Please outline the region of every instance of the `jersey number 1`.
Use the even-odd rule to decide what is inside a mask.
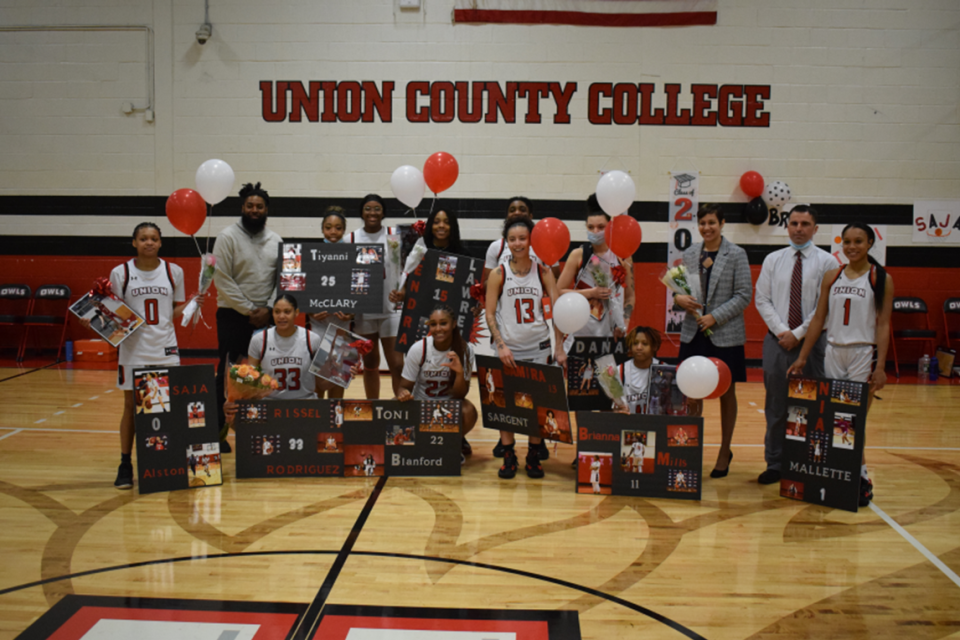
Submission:
[[[851,299],[847,298],[844,303],[844,316],[843,325],[847,326],[849,325],[851,305]]]

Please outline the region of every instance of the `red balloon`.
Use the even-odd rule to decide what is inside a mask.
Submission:
[[[535,224],[531,238],[531,245],[538,258],[547,266],[555,264],[566,253],[570,243],[570,232],[565,223],[555,218],[545,218]]]
[[[444,152],[436,152],[427,159],[424,165],[423,172],[424,179],[428,187],[436,194],[438,194],[450,188],[457,180],[459,173],[459,167],[457,161],[451,154]]]
[[[752,199],[758,197],[763,193],[765,184],[762,176],[757,171],[747,171],[740,177],[740,186],[743,192]]]
[[[184,188],[173,192],[169,197],[166,203],[166,214],[168,219],[176,229],[187,235],[194,235],[202,226],[206,218],[207,206],[202,196],[192,189]]]
[[[713,399],[718,398],[727,392],[732,382],[732,375],[726,363],[717,358],[712,357],[708,359],[713,362],[717,367],[719,374],[719,379],[716,389],[704,399]]]
[[[621,259],[631,258],[641,244],[642,238],[641,228],[638,222],[626,213],[612,218],[607,225],[605,232],[605,241],[611,251]]]

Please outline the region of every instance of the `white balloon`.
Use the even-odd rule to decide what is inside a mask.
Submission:
[[[565,334],[572,334],[586,326],[590,315],[590,306],[588,300],[580,293],[569,292],[560,296],[553,306],[553,319],[558,329]]]
[[[706,357],[700,356],[692,356],[683,361],[678,368],[676,376],[677,383],[682,393],[689,398],[701,399],[711,394],[717,387],[719,383],[719,371],[716,365]]]
[[[211,159],[201,164],[196,173],[196,182],[197,190],[208,204],[214,205],[224,200],[232,192],[235,179],[234,173],[230,165],[220,159]]]
[[[425,183],[423,175],[421,171],[415,167],[409,165],[405,165],[397,168],[393,173],[391,177],[391,188],[396,198],[405,205],[411,208],[416,208],[420,203],[423,197],[425,189]]]
[[[781,181],[775,181],[765,186],[762,196],[764,202],[768,208],[772,208],[781,209],[791,198],[791,191],[788,185]]]
[[[631,177],[623,171],[615,170],[604,174],[598,182],[596,193],[598,202],[603,210],[612,217],[625,213],[636,198],[636,187]]]

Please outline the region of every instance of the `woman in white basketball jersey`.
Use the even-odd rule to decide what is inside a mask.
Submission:
[[[343,242],[382,244],[385,276],[384,287],[384,309],[383,313],[361,314],[356,318],[355,332],[377,345],[378,340],[382,346],[392,381],[394,395],[398,393],[404,359],[403,354],[395,351],[394,346],[399,327],[401,312],[393,307],[404,300],[401,291],[392,289],[398,285],[403,265],[396,265],[391,257],[388,236],[395,231],[382,225],[385,209],[382,198],[376,194],[369,194],[363,198],[360,211],[364,226],[344,237]],[[380,391],[380,350],[375,348],[363,357],[363,380],[366,399],[378,399]]]
[[[114,268],[110,275],[111,291],[144,320],[144,324],[119,346],[118,387],[124,391],[124,407],[120,425],[121,447],[121,460],[114,486],[121,490],[133,487],[133,472],[131,456],[135,432],[134,427],[135,400],[133,386],[133,372],[136,367],[155,365],[177,366],[180,362],[176,335],[173,320],[181,315],[186,305],[182,268],[158,258],[158,252],[162,245],[160,229],[152,222],[143,222],[134,229],[132,244],[138,256]],[[80,320],[83,326],[89,327],[89,321]],[[198,300],[202,307],[203,298]]]
[[[869,226],[861,223],[846,225],[841,235],[844,254],[850,262],[844,267],[828,271],[824,277],[817,309],[808,329],[808,335],[819,335],[825,327],[827,335],[824,369],[827,378],[869,383],[868,408],[872,402],[874,392],[883,388],[886,382],[884,368],[889,342],[889,327],[894,291],[893,279],[868,253],[875,241],[875,234]],[[860,506],[867,506],[873,497],[873,487],[864,461],[861,470]],[[804,342],[798,358],[788,371],[788,375],[800,375],[815,341]]]
[[[470,377],[474,367],[474,352],[472,346],[464,341],[457,326],[454,313],[447,305],[437,305],[428,318],[429,336],[411,345],[406,355],[397,399],[404,402],[413,399],[424,401],[462,400],[461,436],[473,430],[478,418],[477,408],[466,398],[470,385]],[[464,437],[462,444],[462,455],[470,455],[473,451]]]
[[[551,347],[550,325],[544,315],[544,300],[552,307],[558,296],[555,279],[551,271],[536,264],[530,257],[530,240],[533,224],[527,217],[509,218],[504,226],[503,236],[511,253],[511,259],[491,272],[486,283],[486,318],[498,355],[506,367],[516,367],[518,362],[526,361],[542,364],[550,362],[551,349],[558,365],[564,366],[567,359],[562,347],[562,335],[555,329],[555,346]],[[509,479],[515,476],[518,464],[514,446],[515,441],[513,432],[501,431],[500,438],[504,452],[504,462],[499,472],[500,477]],[[539,452],[541,437],[531,437],[526,460],[526,472],[529,477],[540,478],[544,475]]]
[[[250,342],[248,352],[250,366],[260,366],[262,373],[270,376],[278,382],[279,388],[269,395],[267,399],[313,399],[317,397],[317,379],[309,370],[320,339],[318,335],[296,324],[299,311],[296,298],[288,293],[279,296],[273,306],[272,313],[275,325],[254,334]],[[223,407],[228,419],[232,421],[236,411],[236,402],[226,402]]]
[[[623,404],[615,402],[613,406],[614,411],[621,413],[636,414],[648,414],[651,366],[661,362],[655,357],[661,345],[661,336],[654,328],[640,326],[633,329],[626,337],[626,343],[632,359],[618,366],[618,373],[624,392],[622,399]]]

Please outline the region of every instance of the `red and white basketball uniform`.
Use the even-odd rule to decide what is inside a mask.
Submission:
[[[120,344],[118,362],[118,389],[133,390],[133,371],[137,366],[152,365],[179,365],[180,361],[176,334],[173,322],[174,306],[185,301],[183,270],[177,265],[161,260],[159,267],[151,271],[142,271],[135,266],[135,259],[115,267],[111,272],[110,280],[113,293],[122,299],[126,305],[144,319],[144,324]]]
[[[446,352],[435,349],[433,336],[429,336],[411,345],[406,355],[402,375],[404,379],[415,383],[412,396],[417,400],[440,400],[453,399],[451,395],[456,376],[449,366],[441,366],[449,361]],[[466,343],[466,362],[462,363],[465,379],[469,382],[474,365],[474,353],[472,345]]]
[[[648,409],[651,368],[643,369],[637,368],[632,359],[619,365],[619,376],[624,392],[623,399],[630,414],[646,414]],[[661,362],[654,358],[650,367]]]
[[[355,331],[363,335],[377,334],[381,337],[395,337],[398,333],[401,311],[394,310],[395,304],[389,301],[389,293],[398,284],[403,265],[391,259],[387,236],[399,234],[396,228],[383,226],[377,234],[368,234],[362,227],[344,236],[342,242],[346,243],[367,244],[380,244],[383,248],[384,279],[383,296],[383,313],[373,314],[360,314],[355,319]]]
[[[543,300],[545,289],[542,278],[541,267],[535,265],[526,276],[516,276],[508,265],[500,265],[502,279],[501,292],[496,311],[496,320],[501,336],[516,360],[546,364],[551,354],[550,329],[543,312]]]
[[[288,338],[278,335],[275,326],[255,334],[251,339],[248,352],[249,356],[260,360],[262,371],[278,381],[280,388],[269,396],[270,399],[307,399],[316,398],[315,387],[315,377],[309,370],[316,349],[320,339],[317,335],[301,327],[296,327],[296,333]]]
[[[828,344],[826,349],[824,366],[826,377],[867,383],[876,363],[876,325],[877,315],[873,285],[876,278],[876,269],[872,268],[858,278],[850,279],[846,274],[846,268],[842,269],[830,288],[828,312],[826,327]]]

